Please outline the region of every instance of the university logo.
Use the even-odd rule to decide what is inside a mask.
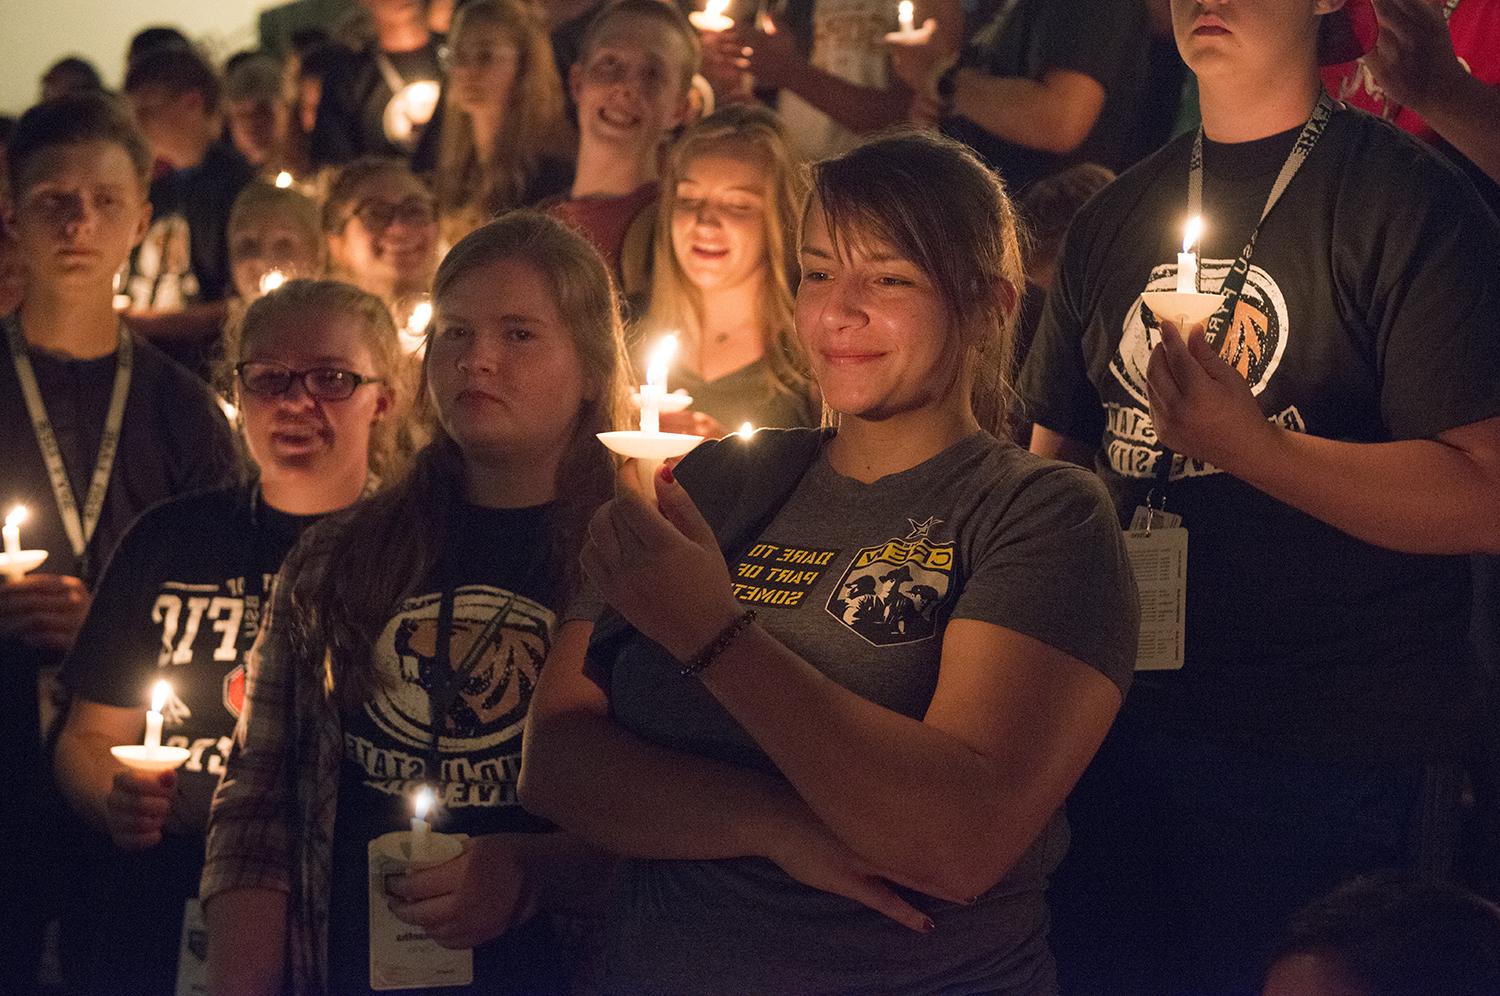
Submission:
[[[548,652],[554,617],[549,609],[525,597],[485,586],[460,587],[455,594],[449,661],[456,670],[475,652],[479,658],[460,690],[440,735],[444,752],[484,752],[519,737],[539,674]],[[374,647],[379,674],[400,676],[398,681],[383,683],[366,709],[379,728],[405,746],[426,750],[431,739],[429,693],[437,670],[438,594],[410,600],[388,626]]]
[[[830,597],[825,610],[872,645],[885,646],[916,642],[934,635],[937,610],[950,591],[956,556],[956,542],[934,543],[928,534],[941,520],[929,516],[925,521],[909,520],[911,528],[905,537],[858,550]]]

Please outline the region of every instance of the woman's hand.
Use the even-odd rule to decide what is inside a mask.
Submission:
[[[486,835],[465,840],[462,854],[436,867],[388,877],[386,886],[391,910],[398,919],[424,930],[437,944],[450,949],[470,949],[497,937],[535,913],[535,901],[526,886],[526,878],[514,848],[501,835]]]
[[[162,840],[162,829],[169,814],[177,777],[175,772],[154,774],[125,770],[114,775],[111,790],[105,800],[106,827],[116,847],[128,851],[142,850],[157,845]]]
[[[732,590],[728,569],[711,528],[683,489],[665,468],[656,476],[654,502],[640,492],[635,461],[628,461],[618,473],[616,498],[601,507],[590,522],[589,535],[581,555],[583,567],[607,602],[639,631],[685,662],[715,638],[741,611]]]

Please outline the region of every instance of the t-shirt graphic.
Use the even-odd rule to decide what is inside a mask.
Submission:
[[[1153,476],[1159,447],[1150,416],[1145,374],[1150,355],[1162,336],[1159,319],[1173,316],[1155,316],[1139,297],[1126,312],[1119,344],[1108,370],[1130,400],[1104,399],[1106,413],[1105,450],[1112,468],[1120,475],[1141,478]],[[1246,379],[1257,398],[1268,387],[1286,351],[1290,328],[1286,300],[1271,274],[1252,263],[1226,335],[1218,344],[1219,355]],[[1206,292],[1221,286],[1235,261],[1228,259],[1203,259],[1200,264],[1200,285]],[[1144,291],[1176,290],[1176,264],[1162,264],[1153,268]],[[1173,469],[1172,479],[1221,472],[1209,463],[1178,457]],[[1274,418],[1288,428],[1304,432],[1306,427],[1294,404]]]
[[[955,542],[933,543],[929,537],[930,530],[943,521],[930,516],[923,521],[908,519],[912,529],[902,538],[893,537],[882,544],[857,550],[827,603],[827,611],[871,644],[879,646],[916,642],[931,637],[935,631],[937,610],[950,590],[955,560]]]

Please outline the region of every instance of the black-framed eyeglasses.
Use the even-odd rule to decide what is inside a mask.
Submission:
[[[240,383],[251,393],[268,397],[278,397],[288,393],[294,381],[299,381],[309,396],[321,401],[335,401],[349,399],[358,387],[366,384],[383,382],[384,378],[367,376],[345,369],[325,367],[296,370],[279,363],[264,361],[242,361],[235,368]]]
[[[434,224],[437,219],[436,203],[430,198],[413,195],[398,203],[373,198],[359,202],[350,213],[351,218],[357,217],[368,231],[374,233],[381,233],[398,221],[414,228]]]

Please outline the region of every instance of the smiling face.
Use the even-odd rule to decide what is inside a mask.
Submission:
[[[770,170],[758,158],[706,152],[687,162],[682,170],[673,195],[671,225],[674,256],[686,277],[703,292],[735,287],[765,280],[770,263],[766,250],[766,212]]]
[[[492,112],[509,106],[519,67],[519,48],[516,40],[498,24],[475,20],[465,22],[453,42],[448,98],[459,108],[470,114]]]
[[[311,497],[359,486],[366,477],[372,426],[388,411],[393,397],[385,384],[361,384],[347,400],[318,400],[309,396],[300,380],[295,380],[286,392],[277,396],[259,395],[240,386],[238,396],[247,446],[269,491],[298,491]],[[246,361],[277,363],[294,370],[336,368],[369,377],[378,375],[363,319],[349,312],[321,307],[281,312],[246,341],[241,356]]]
[[[1319,16],[1343,7],[1341,0],[1210,0],[1171,0],[1174,35],[1184,62],[1201,78],[1236,81],[1271,79],[1286,75],[1289,65],[1315,64]]]
[[[260,280],[273,269],[279,270],[285,279],[317,277],[320,267],[318,245],[309,242],[303,228],[271,211],[255,212],[234,226],[229,233],[229,250],[232,273],[236,291],[242,298],[252,299],[260,295]]]
[[[688,110],[688,85],[682,77],[682,66],[690,61],[686,43],[667,25],[654,19],[619,16],[570,70],[569,85],[577,108],[581,142],[593,141],[624,149],[654,148],[670,129],[680,124]]]
[[[813,204],[805,224],[800,253],[802,275],[796,298],[795,324],[825,404],[841,414],[876,421],[943,404],[958,380],[959,354],[945,302],[927,274],[887,245],[844,232],[837,250],[821,208]]]
[[[29,157],[16,189],[10,227],[16,243],[18,259],[31,280],[49,285],[64,284],[110,289],[114,276],[147,230],[151,209],[129,155],[122,146],[104,139],[42,148]]]
[[[571,438],[584,400],[589,394],[572,329],[564,321],[549,283],[535,266],[513,257],[478,265],[452,281],[435,302],[434,334],[425,360],[429,393],[443,428],[469,459],[492,465],[529,465],[554,463]]]
[[[418,179],[406,172],[390,171],[371,175],[354,194],[345,227],[329,237],[329,252],[335,263],[352,277],[355,285],[387,300],[394,295],[428,289],[437,263],[438,228],[434,199]]]

